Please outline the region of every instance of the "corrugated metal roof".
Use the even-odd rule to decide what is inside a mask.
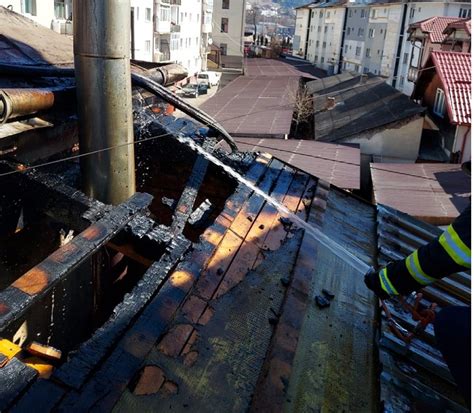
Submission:
[[[375,201],[379,204],[387,205],[409,214],[421,220],[437,225],[447,225],[455,219],[469,202],[470,188],[470,179],[461,169],[460,165],[431,163],[421,164],[403,164],[371,163],[371,171]]]
[[[295,76],[241,76],[230,83],[203,104],[200,108],[217,120],[229,133],[235,136],[253,136],[282,137],[290,132],[293,113],[293,104],[291,103],[290,92],[298,89],[299,78]]]
[[[316,177],[320,178],[343,189],[360,189],[360,148],[314,141],[298,140],[264,139],[252,138],[237,138],[235,139],[240,151],[254,151],[268,152],[273,156]]]
[[[455,124],[471,124],[471,53],[465,53],[446,51],[432,51],[431,57],[436,70],[441,79],[446,98],[448,112],[451,122]],[[432,63],[429,59],[425,67]]]
[[[309,82],[307,87],[311,90],[318,90],[313,95],[315,140],[327,142],[336,142],[369,130],[384,127],[390,124],[411,118],[424,112],[424,108],[410,100],[410,98],[394,88],[385,83],[386,79],[369,74],[368,76],[362,75],[354,76],[348,74],[332,76],[327,78]],[[331,110],[327,108],[328,98],[333,98],[335,105]]]

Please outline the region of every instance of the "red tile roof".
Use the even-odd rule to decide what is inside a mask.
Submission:
[[[470,36],[471,32],[471,21],[469,18],[468,20],[464,19],[460,19],[456,21],[449,24],[443,32],[444,34],[448,34],[454,30],[465,30]]]
[[[446,51],[432,51],[431,58],[436,70],[441,79],[446,97],[448,113],[452,123],[457,124],[471,124],[471,108],[470,104],[471,96],[471,53],[465,53]],[[428,60],[427,65],[431,64]]]
[[[411,24],[408,31],[412,31],[413,29],[420,28],[422,32],[429,34],[430,39],[431,43],[442,43],[446,36],[447,35],[443,33],[449,24],[460,21],[462,22],[468,19],[460,19],[457,17],[445,17],[435,16],[422,21]]]

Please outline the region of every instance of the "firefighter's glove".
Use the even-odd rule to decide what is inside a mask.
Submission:
[[[366,273],[364,277],[364,281],[367,287],[368,288],[374,292],[380,299],[387,299],[390,297],[389,296],[382,288],[379,275],[379,271],[374,269],[372,266],[371,269]]]

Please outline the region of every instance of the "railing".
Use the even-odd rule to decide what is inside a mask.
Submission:
[[[170,30],[171,33],[174,33],[181,32],[181,27],[180,25],[171,23]]]

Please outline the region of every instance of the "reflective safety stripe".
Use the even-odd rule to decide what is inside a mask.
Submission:
[[[417,250],[405,259],[405,264],[409,272],[412,276],[419,284],[423,285],[427,285],[435,281],[436,279],[431,277],[424,272],[421,267],[418,256],[418,250]]]
[[[440,236],[439,241],[442,246],[451,258],[459,265],[464,266],[470,268],[471,264],[471,253],[470,248],[465,245],[456,232],[451,224],[446,231]]]
[[[387,274],[387,269],[385,268],[379,272],[379,277],[381,284],[382,287],[385,292],[390,295],[398,295],[398,292],[390,281]]]

